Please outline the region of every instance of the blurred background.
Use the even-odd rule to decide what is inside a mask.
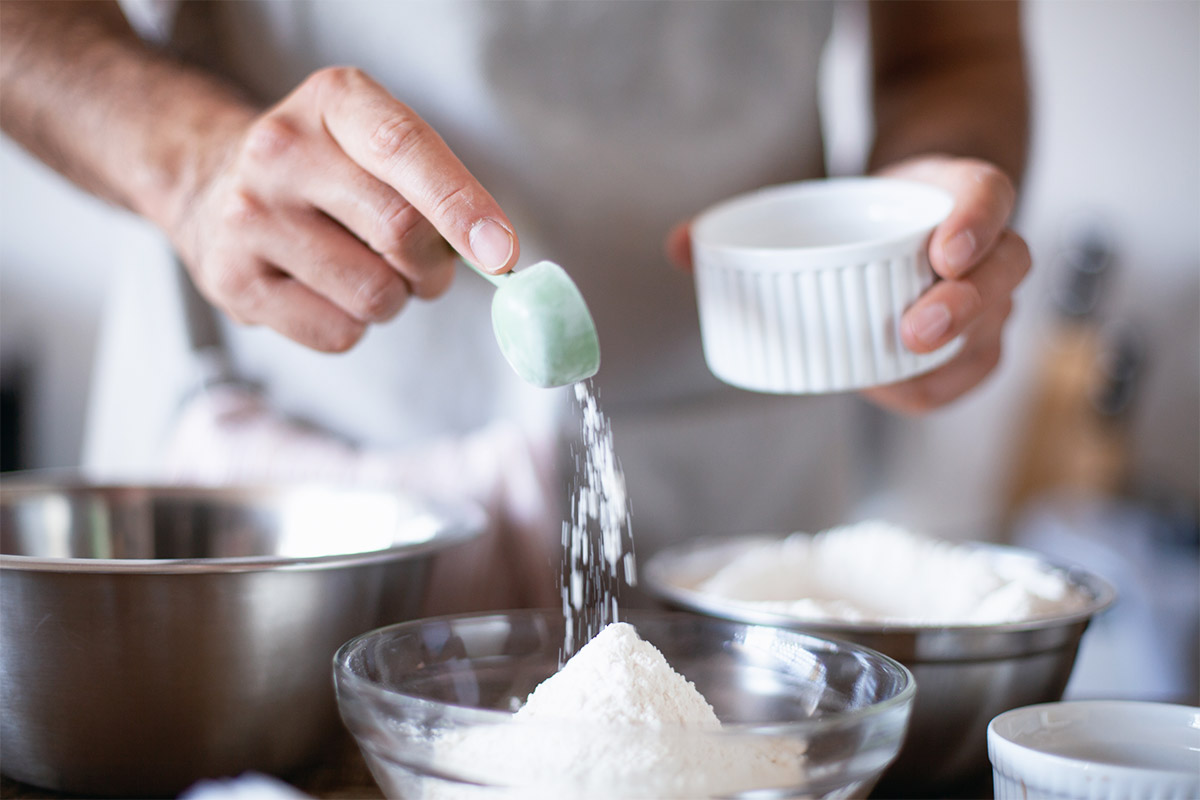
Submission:
[[[1016,542],[1091,568],[1116,583],[1123,600],[1089,632],[1067,696],[1196,700],[1200,562],[1197,553],[1197,510],[1200,503],[1200,4],[1193,0],[1032,0],[1024,10],[1034,106],[1032,156],[1015,225],[1032,249],[1035,270],[1020,292],[1003,365],[985,386],[951,408],[917,420],[880,417],[873,425],[881,457],[860,515],[883,516],[940,536]],[[92,362],[106,296],[119,265],[160,252],[160,237],[132,216],[79,193],[4,138],[0,143],[0,464],[3,470],[79,465],[86,460],[85,432]],[[855,172],[861,162],[868,121],[864,103],[863,4],[840,3],[837,34],[827,53],[824,84],[831,173]]]

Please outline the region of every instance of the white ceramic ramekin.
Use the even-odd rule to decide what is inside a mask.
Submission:
[[[900,315],[935,279],[926,254],[930,233],[949,213],[954,203],[950,194],[929,185],[886,178],[847,178],[794,183],[766,188],[719,203],[698,216],[690,228],[703,347],[710,370],[719,378],[740,388],[777,393],[822,393],[857,389],[899,381],[942,365],[959,350],[958,339],[929,354],[914,354],[902,345],[899,332]]]
[[[993,766],[995,800],[1197,800],[1200,796],[1200,708],[1160,703],[1124,701],[1075,701],[1027,706],[1000,714],[990,722],[987,734],[989,757]]]

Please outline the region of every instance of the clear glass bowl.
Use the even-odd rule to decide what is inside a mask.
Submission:
[[[906,731],[916,688],[912,674],[896,661],[864,647],[780,629],[727,622],[687,614],[642,612],[623,617],[708,699],[722,722],[721,730],[621,728],[539,719],[514,723],[512,713],[541,681],[556,673],[564,628],[559,612],[525,611],[424,620],[386,627],[348,641],[334,657],[334,673],[340,711],[381,787],[390,798],[472,798],[803,797],[865,797],[886,766],[896,757]]]

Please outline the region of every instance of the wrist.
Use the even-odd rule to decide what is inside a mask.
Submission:
[[[141,152],[132,153],[128,201],[130,208],[162,229],[172,240],[176,240],[191,211],[204,193],[234,154],[237,144],[256,114],[254,109],[215,86],[191,87],[180,85],[182,101],[168,105],[166,111],[147,133]],[[206,83],[207,79],[191,78]]]

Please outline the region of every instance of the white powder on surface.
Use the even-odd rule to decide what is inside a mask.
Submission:
[[[795,737],[724,734],[714,710],[691,682],[673,670],[661,653],[625,622],[607,626],[556,674],[541,683],[507,724],[456,731],[436,741],[437,763],[443,771],[483,783],[510,787],[503,793],[442,783],[427,785],[427,798],[511,797],[538,798],[705,798],[758,788],[798,786],[803,777],[805,743]]]
[[[871,521],[837,528],[814,535],[797,533],[780,540],[756,543],[693,587],[698,592],[807,620],[929,625],[965,625],[1015,622],[1080,611],[1090,599],[1060,574],[1042,567],[1032,559],[999,557],[996,551],[926,537],[885,522]]]
[[[580,429],[582,452],[575,452],[575,473],[568,520],[562,525],[563,571],[561,588],[562,608],[565,620],[564,644],[560,653],[560,663],[565,662],[582,643],[590,641],[604,627],[618,618],[618,594],[621,576],[630,585],[636,584],[636,576],[628,497],[623,472],[614,452],[611,425],[600,407],[590,381],[575,383],[574,392],[581,414]]]

